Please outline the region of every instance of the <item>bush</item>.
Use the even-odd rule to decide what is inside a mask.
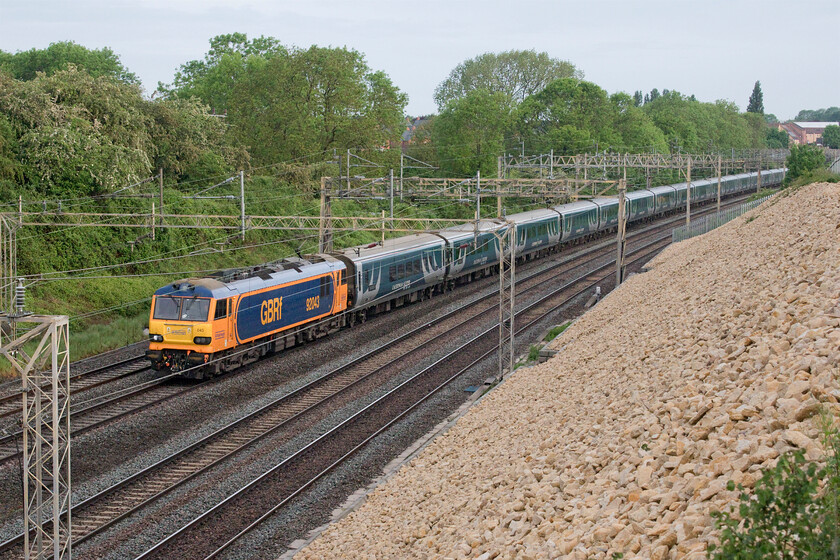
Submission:
[[[774,468],[766,470],[751,495],[742,490],[737,515],[734,507],[728,512],[712,513],[717,527],[721,529],[721,547],[710,546],[714,560],[837,560],[840,556],[840,436],[827,419],[824,423],[825,442],[828,453],[826,465],[822,467],[806,460],[802,450],[782,456]],[[727,488],[734,491],[735,485],[731,480]]]
[[[790,147],[791,152],[786,161],[788,169],[787,182],[790,182],[801,176],[818,169],[826,167],[825,155],[821,149],[815,146],[805,145],[794,145]]]

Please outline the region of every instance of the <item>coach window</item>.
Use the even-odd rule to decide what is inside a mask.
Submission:
[[[227,317],[228,313],[228,299],[222,300],[216,300],[216,306],[215,310],[214,319],[221,319]]]
[[[394,283],[397,279],[397,275],[396,266],[392,265],[390,266],[389,267],[389,280]]]

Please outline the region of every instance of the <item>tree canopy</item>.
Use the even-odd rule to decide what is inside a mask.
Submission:
[[[760,81],[756,81],[748,102],[747,108],[747,112],[752,113],[764,114],[763,93],[761,89]]]
[[[583,78],[583,72],[575,67],[571,62],[550,57],[547,53],[530,50],[513,50],[500,53],[486,53],[465,61],[456,66],[445,80],[438,85],[435,91],[434,98],[441,111],[450,101],[464,97],[471,91],[478,89],[484,89],[490,92],[499,92],[508,95],[514,103],[519,103],[529,96],[542,90],[552,81],[561,78]]]
[[[210,107],[213,113],[222,114],[228,110],[228,100],[240,76],[244,74],[248,65],[258,65],[274,55],[286,54],[286,50],[276,39],[261,36],[250,41],[244,33],[233,33],[216,36],[209,40],[210,48],[203,60],[193,60],[182,64],[177,72],[171,85],[158,84],[158,92],[171,97],[186,98],[197,97]]]
[[[789,137],[786,131],[770,127],[767,129],[766,136],[766,144],[768,148],[788,148],[789,142]]]
[[[19,80],[33,80],[39,71],[51,75],[60,70],[65,70],[71,64],[78,68],[82,68],[93,77],[107,76],[126,83],[139,84],[137,76],[126,69],[122,64],[119,57],[108,47],[97,50],[88,49],[71,41],[63,41],[50,44],[46,49],[33,49],[12,54],[0,51],[0,70]]]
[[[216,173],[235,164],[244,164],[244,154],[224,144],[223,124],[208,114],[201,103],[185,101],[148,101],[142,97],[139,87],[104,75],[95,77],[71,64],[67,68],[48,75],[42,73],[27,81],[17,80],[0,72],[0,178],[26,182],[45,194],[57,196],[100,194],[150,176],[162,165],[169,174],[181,175],[203,162],[214,161],[215,165],[202,170]]]
[[[796,121],[816,121],[827,122],[831,121],[836,122],[840,122],[840,107],[833,107],[835,106],[824,109],[808,110],[801,110],[793,120]]]
[[[840,149],[840,126],[836,125],[830,125],[825,127],[822,137],[823,145],[829,148],[836,149]]]
[[[228,118],[234,140],[247,147],[257,162],[270,163],[334,149],[361,148],[377,148],[397,139],[402,130],[403,112],[407,99],[383,72],[370,70],[360,52],[343,48],[326,48],[314,46],[305,50],[291,49],[268,58],[260,64],[248,64],[231,90]]]
[[[509,97],[501,92],[492,92],[486,89],[481,88],[469,91],[464,97],[451,101],[434,121],[431,138],[437,148],[440,167],[448,173],[457,176],[472,176],[479,170],[486,175],[495,175],[497,170],[497,158],[505,148],[505,134],[509,128],[512,108]]]

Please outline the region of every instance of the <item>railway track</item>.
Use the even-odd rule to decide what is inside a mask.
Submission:
[[[496,312],[495,294],[490,293],[458,307],[431,323],[423,325],[372,350],[367,354],[334,370],[167,458],[73,507],[73,542],[81,543],[142,508],[149,505],[204,472],[269,436],[278,434],[281,430],[306,413],[365,382],[381,382],[381,378],[392,376],[420,359],[417,355],[422,353],[439,338],[453,336],[456,330],[467,330],[477,321]],[[611,244],[581,262],[574,256],[568,256],[551,266],[519,279],[520,297],[539,289],[547,278],[555,278],[560,267],[567,273],[597,261],[613,251]],[[21,539],[20,534],[16,539],[0,545],[0,551],[6,550]],[[85,417],[86,426],[97,425],[91,414]]]
[[[275,436],[297,419],[368,380],[385,375],[384,370],[401,371],[409,364],[417,361],[416,354],[421,353],[436,339],[449,337],[457,329],[464,329],[479,318],[496,309],[494,293],[478,298],[438,319],[434,324],[426,324],[376,349],[369,354],[339,368],[254,412],[77,505],[73,509],[73,542],[80,543],[154,502],[199,475],[270,436]],[[559,270],[563,274],[603,259],[614,252],[613,242],[606,242],[594,247],[583,262],[570,262],[580,257],[581,250],[518,280],[518,299],[544,285],[546,277],[557,278]],[[108,400],[103,403],[94,403],[82,408],[84,423],[79,429],[83,431],[114,419]],[[517,324],[530,313],[542,316],[556,309],[545,302],[558,297],[558,289],[517,313]],[[633,241],[658,234],[679,218],[632,233]],[[185,391],[182,386],[168,396],[148,398],[147,407]],[[19,536],[0,545],[0,551],[12,550],[23,538]],[[670,233],[655,240],[657,252],[670,241]],[[139,410],[135,405],[124,405],[120,416]],[[595,270],[612,266],[609,261]],[[73,411],[74,426],[77,422],[77,411]],[[580,278],[588,278],[594,273],[588,273]],[[469,307],[474,309],[469,314],[465,313]],[[543,310],[540,305],[549,307]]]
[[[496,353],[498,325],[494,325],[436,361],[297,451],[139,556],[137,560],[164,558],[215,558],[353,455],[359,450],[475,365]],[[569,282],[531,303],[517,313],[515,321],[524,324],[515,330],[521,334],[561,307],[612,276],[614,263],[607,263]],[[629,262],[647,260],[670,243],[670,237],[661,237],[632,252],[638,255]]]
[[[175,374],[171,374],[107,395],[72,404],[70,409],[71,419],[71,437],[73,437],[102,426],[128,415],[146,409],[195,389],[199,384],[182,380]],[[20,450],[22,431],[16,430],[0,437],[0,465],[19,458],[21,454]]]
[[[148,370],[148,361],[143,357],[136,357],[123,360],[114,364],[100,367],[73,375],[71,367],[70,389],[71,395],[76,396],[96,387]],[[20,390],[0,397],[0,418],[4,418],[12,415],[21,413],[21,401]]]

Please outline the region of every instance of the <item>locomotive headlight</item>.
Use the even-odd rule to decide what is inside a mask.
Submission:
[[[150,341],[157,342],[162,342],[163,340],[163,336],[159,334],[151,334],[149,335]]]
[[[195,337],[194,339],[194,343],[198,345],[207,345],[211,343],[211,338],[209,337]]]

